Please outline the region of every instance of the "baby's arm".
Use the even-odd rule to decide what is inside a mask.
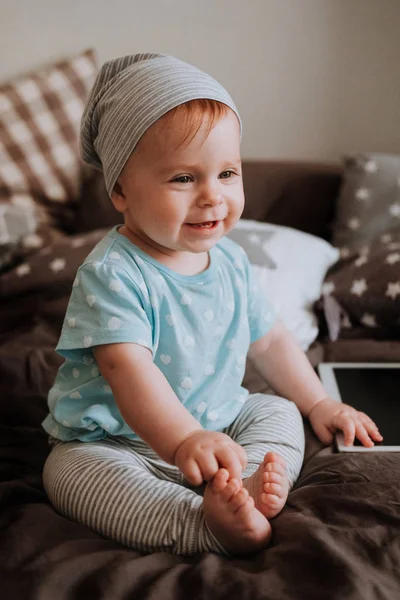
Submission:
[[[306,355],[286,327],[278,320],[265,336],[251,344],[248,355],[264,379],[270,383],[273,389],[284,397],[295,402],[303,416],[308,416],[314,406],[321,400],[326,398],[327,394],[320,380],[311,365]]]
[[[181,403],[161,371],[154,363],[149,349],[134,343],[117,343],[98,346],[93,348],[96,360],[103,376],[109,383],[121,414],[128,425],[165,461],[178,466],[192,485],[199,485],[205,480],[211,479],[220,467],[225,467],[231,475],[240,481],[243,468],[247,465],[245,451],[228,436],[222,433],[204,430],[199,423]]]
[[[308,417],[315,432],[321,441],[328,444],[332,442],[334,432],[338,429],[344,430],[346,444],[351,445],[356,437],[366,446],[373,446],[373,440],[378,441],[382,440],[375,423],[366,415],[343,403],[339,403],[333,399],[329,398],[320,380],[316,374],[307,357],[290,332],[278,321],[267,334],[251,345],[248,355],[260,373],[271,385],[277,393],[295,402],[302,414]]]

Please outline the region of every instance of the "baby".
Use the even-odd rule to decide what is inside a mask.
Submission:
[[[282,509],[301,468],[304,454],[303,416],[308,417],[319,440],[330,444],[334,430],[342,429],[348,444],[356,437],[369,447],[382,438],[368,416],[328,398],[308,359],[279,320],[253,280],[247,256],[237,244],[225,237],[240,218],[244,204],[240,157],[241,123],[238,111],[226,90],[213,78],[194,67],[167,55],[140,54],[109,61],[99,72],[82,119],[81,144],[83,159],[104,172],[107,191],[124,220],[100,241],[77,272],[57,350],[65,359],[48,397],[50,413],[43,423],[53,446],[44,469],[44,487],[57,511],[124,545],[143,552],[166,551],[187,555],[207,551],[230,555],[250,554],[267,546],[272,536],[271,521]],[[248,393],[241,385],[247,357],[280,396]]]

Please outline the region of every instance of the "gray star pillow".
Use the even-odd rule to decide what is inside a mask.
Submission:
[[[333,242],[335,246],[355,248],[387,232],[400,230],[400,155],[378,154],[359,154],[345,157],[343,182],[337,202],[336,218],[333,227]]]
[[[240,245],[245,251],[250,262],[255,265],[262,266],[272,269],[276,269],[277,265],[273,259],[269,255],[267,248],[268,241],[275,235],[275,231],[252,231],[248,229],[242,229],[236,228],[229,232],[228,237]]]

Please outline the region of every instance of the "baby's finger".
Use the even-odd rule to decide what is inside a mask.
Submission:
[[[361,413],[361,415],[360,419],[365,428],[372,439],[380,443],[383,439],[382,435],[381,435],[377,426],[373,420],[369,417],[363,413]]]
[[[375,425],[374,421],[365,413],[360,411],[357,411],[357,415],[360,420],[364,423],[367,423]]]
[[[198,465],[199,465],[202,476],[202,481],[210,481],[218,471],[220,467],[216,458],[213,452],[208,451],[202,453],[200,457],[197,460]]]
[[[374,444],[369,435],[367,430],[363,424],[359,421],[356,425],[356,438],[361,441],[364,446],[367,447],[372,447]]]
[[[242,467],[242,471],[246,468],[248,460],[247,455],[247,453],[243,447],[239,444],[235,443],[234,451],[236,452],[239,458]]]
[[[347,447],[353,444],[355,436],[356,428],[355,424],[352,418],[348,414],[344,413],[340,413],[334,417],[333,424],[336,428],[342,430],[344,434],[344,442]]]
[[[243,471],[241,463],[237,454],[232,448],[225,446],[218,449],[215,453],[217,459],[220,466],[226,468],[229,473],[231,478],[235,478],[240,482],[242,479],[242,471]]]
[[[383,437],[381,433],[380,433],[378,429],[374,429],[371,431],[372,430],[368,430],[368,432],[371,438],[376,442],[381,442],[383,441]]]
[[[203,482],[203,476],[200,467],[194,459],[187,459],[181,469],[186,478],[191,485],[196,486],[200,486]]]
[[[322,423],[316,423],[318,424],[313,424],[313,428],[316,434],[319,439],[323,444],[327,445],[331,444],[333,440],[333,436],[331,431],[329,430],[327,426]]]

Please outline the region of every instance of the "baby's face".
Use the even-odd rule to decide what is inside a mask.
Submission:
[[[186,130],[177,119],[173,119],[171,127],[163,127],[157,122],[147,130],[127,162],[118,180],[121,190],[112,194],[114,205],[124,214],[125,224],[133,241],[142,242],[149,250],[173,256],[177,253],[187,252],[196,253],[208,251],[218,240],[232,229],[242,213],[244,204],[240,154],[240,130],[237,116],[231,110],[218,120],[206,138],[207,121],[203,123],[193,140],[179,146]]]

